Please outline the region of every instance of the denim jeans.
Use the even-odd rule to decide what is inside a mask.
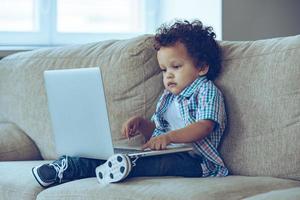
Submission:
[[[172,176],[195,177],[202,177],[201,163],[202,161],[201,157],[195,157],[186,152],[180,152],[182,153],[177,153],[160,155],[156,156],[142,157],[136,160],[136,166],[134,166],[128,176],[128,177],[155,176]],[[68,161],[69,166],[65,173],[64,177],[69,180],[64,181],[86,178],[96,176],[95,172],[95,168],[100,165],[105,163],[105,160],[92,159],[79,157],[68,157],[69,163]]]

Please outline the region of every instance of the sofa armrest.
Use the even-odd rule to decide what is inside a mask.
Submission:
[[[0,122],[0,161],[33,160],[38,160],[42,158],[38,149],[32,140],[19,128],[14,124],[6,122]]]

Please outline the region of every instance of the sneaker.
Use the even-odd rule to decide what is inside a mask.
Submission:
[[[48,164],[43,164],[32,168],[32,173],[35,178],[40,185],[45,188],[51,186],[55,184],[62,183],[63,175],[64,171],[68,168],[68,160],[67,156],[64,156],[57,160],[52,163]]]
[[[106,184],[111,183],[118,182],[126,178],[130,172],[132,168],[132,165],[130,159],[127,155],[120,154],[116,154],[112,156],[104,163],[96,168],[96,173],[97,179],[100,184]]]

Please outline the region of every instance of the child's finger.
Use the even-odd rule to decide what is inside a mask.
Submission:
[[[123,129],[123,136],[127,138],[129,138],[129,132],[128,127],[126,124]]]
[[[128,130],[128,135],[127,133],[128,138],[132,137],[132,129],[130,127]]]
[[[130,127],[126,127],[126,137],[129,139],[131,136],[131,128]]]
[[[135,136],[136,134],[136,126],[134,124],[130,130],[130,136]]]
[[[126,137],[124,136],[126,136],[125,130],[125,127],[126,126],[122,125],[121,132],[122,136]]]
[[[133,125],[130,130],[132,131],[130,132],[132,136],[134,134],[136,130],[135,125]]]
[[[142,147],[143,150],[147,149],[148,147],[149,149],[149,141],[145,143]]]

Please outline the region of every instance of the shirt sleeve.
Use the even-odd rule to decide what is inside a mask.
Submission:
[[[165,120],[161,119],[160,120],[156,114],[154,114],[151,119],[151,121],[155,123],[156,128],[154,130],[152,134],[152,137],[154,137],[158,136],[167,132],[167,122]]]
[[[198,96],[198,108],[196,114],[196,121],[203,120],[211,120],[215,122],[219,125],[221,125],[226,117],[225,111],[224,100],[222,94],[218,89],[214,88],[208,88],[208,89]]]
[[[156,107],[156,111],[151,118],[151,121],[156,124],[155,125],[156,127],[152,134],[152,137],[154,137],[158,136],[167,132],[168,128],[168,122],[158,113],[160,113],[159,110],[161,110],[164,105],[166,104],[168,92],[165,90],[163,94],[161,96],[158,102]]]

